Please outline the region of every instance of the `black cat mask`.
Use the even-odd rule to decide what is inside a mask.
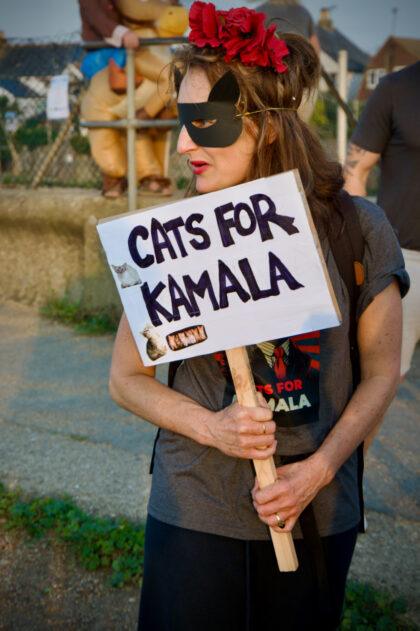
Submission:
[[[240,89],[235,77],[231,71],[227,71],[216,83],[211,90],[207,102],[197,103],[178,103],[178,113],[181,126],[185,126],[191,139],[198,145],[204,147],[226,147],[232,145],[239,137],[242,131],[242,119],[237,114],[235,105],[240,95]],[[207,127],[200,126],[203,122],[211,123]]]

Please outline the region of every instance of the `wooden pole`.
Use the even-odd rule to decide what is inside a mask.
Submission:
[[[246,347],[240,347],[231,350],[227,350],[226,353],[237,397],[239,404],[248,407],[258,407],[259,405],[255,386],[247,352]],[[270,533],[274,548],[280,572],[295,571],[298,566],[298,562],[291,533],[279,533],[270,528]],[[253,460],[255,470],[260,488],[270,485],[277,479],[273,457],[268,459],[264,460]]]
[[[350,125],[354,128],[357,124],[357,120],[348,104],[343,100],[334,84],[334,82],[330,75],[326,72],[324,68],[321,68],[321,74],[329,89],[332,93],[338,104],[344,112]]]

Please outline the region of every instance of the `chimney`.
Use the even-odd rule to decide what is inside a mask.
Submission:
[[[328,30],[334,30],[333,24],[332,20],[330,16],[330,9],[328,8],[321,8],[320,11],[319,19],[318,24],[319,27]]]

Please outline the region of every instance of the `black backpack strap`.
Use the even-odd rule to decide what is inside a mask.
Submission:
[[[360,380],[360,365],[357,341],[357,323],[356,319],[357,303],[360,292],[360,287],[364,280],[363,260],[365,243],[358,215],[352,197],[343,189],[338,195],[339,207],[339,213],[334,213],[332,224],[332,233],[329,241],[332,252],[342,278],[346,285],[350,299],[349,341],[352,367],[353,387],[355,389]],[[358,476],[359,498],[361,517],[360,532],[364,532],[364,513],[363,482],[364,460],[363,454],[364,444],[358,446]]]
[[[341,276],[346,285],[350,300],[350,312],[349,335],[354,387],[360,380],[360,371],[357,344],[357,323],[356,319],[357,307],[357,302],[360,292],[360,287],[364,279],[363,265],[364,245],[364,239],[361,229],[359,218],[352,197],[343,189],[338,196],[340,207],[339,213],[334,213],[332,232],[330,240],[330,246]]]
[[[176,372],[182,362],[180,359],[169,364],[168,373],[168,387],[172,388]],[[152,474],[153,472],[155,457],[157,443],[160,435],[160,428],[159,428],[155,437],[152,452],[151,460],[149,468],[149,474]]]

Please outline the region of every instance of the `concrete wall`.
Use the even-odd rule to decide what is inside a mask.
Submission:
[[[35,191],[23,189],[4,189],[0,190],[0,297],[38,306],[44,303],[53,291],[58,298],[67,295],[73,301],[80,301],[88,308],[109,305],[120,305],[119,297],[97,234],[96,225],[101,218],[112,216],[127,211],[127,197],[116,200],[106,200],[97,192],[68,189],[42,189]],[[146,208],[172,199],[138,196],[138,208]]]

